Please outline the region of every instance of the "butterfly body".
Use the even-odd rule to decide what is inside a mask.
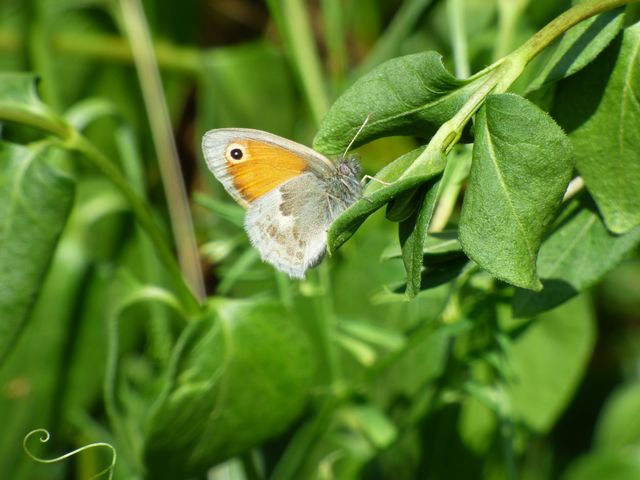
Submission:
[[[334,162],[305,146],[263,131],[247,129],[218,129],[207,132],[203,138],[203,151],[208,167],[236,201],[247,209],[244,225],[252,244],[258,251],[262,259],[295,278],[303,278],[306,270],[318,264],[325,255],[327,231],[334,219],[361,196],[360,164],[354,159],[342,158]]]

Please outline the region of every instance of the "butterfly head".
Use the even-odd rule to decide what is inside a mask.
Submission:
[[[359,162],[355,156],[349,157],[343,157],[338,160],[337,165],[337,170],[339,175],[349,177],[356,179],[359,179],[361,172],[361,166]]]

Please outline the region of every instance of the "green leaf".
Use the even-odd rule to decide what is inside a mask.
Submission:
[[[526,423],[533,430],[543,433],[550,429],[571,398],[583,374],[592,351],[595,338],[595,330],[593,314],[588,298],[582,295],[558,308],[540,315],[534,321],[524,332],[517,336],[509,353],[510,365],[515,373],[509,387],[514,417]]]
[[[640,417],[638,413],[640,409],[640,383],[630,383],[615,391],[607,400],[598,423],[595,435],[595,446],[599,449],[604,449],[616,451],[620,451],[626,448],[634,448],[640,453]]]
[[[460,227],[460,241],[466,254],[487,271],[498,278],[514,285],[530,289],[541,289],[541,284],[536,273],[536,256],[546,230],[553,220],[571,176],[572,166],[571,146],[563,132],[550,117],[532,103],[514,94],[490,95],[477,115],[472,166],[461,214]]]
[[[625,233],[640,224],[640,161],[638,161],[640,149],[640,42],[640,23],[625,29],[623,36],[606,49],[600,57],[581,72],[561,83],[557,92],[553,115],[569,133],[576,155],[576,166],[583,178],[589,191],[595,200],[608,228],[615,233]]]
[[[558,225],[541,247],[537,262],[538,270],[544,289],[538,293],[519,289],[515,295],[513,307],[516,316],[529,316],[556,306],[596,283],[640,243],[640,226],[624,235],[616,235],[609,232],[606,228],[591,202],[581,202],[575,201],[567,209],[567,214],[563,216]]]
[[[426,157],[421,157],[425,149],[418,149],[401,156],[381,170],[376,177],[377,181],[372,179],[363,192],[363,197],[339,216],[332,224],[328,232],[328,251],[331,255],[354,234],[367,217],[402,193],[415,188],[423,184],[441,173],[445,165],[445,157],[438,153],[433,153]],[[414,162],[422,158],[422,163],[418,173],[403,175],[411,167],[415,167]]]
[[[184,334],[175,355],[167,387],[154,406],[147,423],[146,464],[151,478],[185,478],[204,474],[211,466],[246,450],[283,431],[300,412],[305,403],[314,372],[314,360],[307,337],[297,328],[293,319],[280,307],[266,302],[225,300],[217,299],[210,304],[210,315],[191,325]]]
[[[370,120],[354,142],[354,147],[384,136],[399,135],[414,135],[426,138],[431,137],[440,125],[453,116],[469,97],[473,84],[455,78],[445,70],[438,52],[423,52],[389,60],[356,81],[332,106],[322,122],[313,144],[316,150],[329,154],[341,154],[353,139],[367,116],[371,114]]]
[[[38,426],[51,425],[63,417],[59,401],[52,402],[61,392],[61,385],[65,386],[64,394],[69,393],[69,364],[74,368],[77,364],[69,361],[69,346],[78,333],[74,309],[85,300],[79,297],[86,274],[87,263],[81,252],[69,245],[67,249],[61,245],[57,250],[49,271],[42,283],[38,285],[38,297],[27,322],[0,369],[0,383],[2,390],[0,397],[0,422],[3,426],[0,441],[0,478],[23,480],[38,478],[59,478],[52,473],[50,464],[43,468],[25,455],[20,439],[29,431]],[[100,376],[94,364],[90,364],[94,382],[100,382]],[[94,318],[92,322],[104,337],[103,325]],[[93,384],[85,385],[81,389],[93,391]],[[101,345],[92,345],[94,351],[102,352]],[[0,316],[0,325],[5,321],[5,316]],[[2,283],[2,290],[7,290],[7,284]],[[59,442],[63,437],[55,435]]]
[[[640,462],[637,456],[634,452],[624,451],[609,451],[605,452],[597,452],[581,457],[578,461],[573,463],[567,471],[561,478],[563,480],[637,480],[640,476]]]
[[[400,243],[402,250],[402,257],[407,276],[407,283],[405,293],[408,298],[413,298],[420,292],[421,276],[423,269],[423,254],[427,237],[427,230],[432,217],[439,189],[440,182],[438,181],[431,185],[426,185],[421,188],[422,192],[421,196],[423,200],[419,209],[413,216],[399,224],[399,231]]]
[[[73,201],[74,183],[47,163],[52,151],[39,146],[31,148],[0,142],[0,226],[0,340],[0,362],[10,349],[29,314],[44,280],[60,234],[65,224]]]
[[[0,120],[8,120],[31,125],[56,134],[64,138],[68,137],[72,128],[59,116],[54,113],[44,104],[39,99],[35,87],[37,79],[36,75],[25,73],[11,73],[5,72],[0,74]]]
[[[614,38],[623,26],[624,14],[624,8],[621,7],[584,20],[566,32],[562,37],[553,51],[550,58],[545,60],[544,66],[540,73],[535,77],[527,89],[527,93],[534,91],[545,85],[575,74],[596,58]]]

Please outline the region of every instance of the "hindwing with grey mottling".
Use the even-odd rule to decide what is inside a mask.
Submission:
[[[253,245],[260,253],[263,259],[296,278],[303,278],[306,270],[318,264],[326,253],[326,233],[332,220],[339,212],[330,210],[330,201],[323,181],[312,173],[306,173],[288,181],[264,195],[249,206],[245,220],[245,228]]]

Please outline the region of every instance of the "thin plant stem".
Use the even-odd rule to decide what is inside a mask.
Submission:
[[[439,232],[445,227],[455,208],[457,199],[462,187],[462,183],[469,171],[469,162],[464,162],[464,157],[460,154],[455,162],[447,162],[443,175],[440,194],[429,227],[429,232]],[[451,35],[451,41],[453,48],[455,71],[457,78],[468,78],[470,71],[467,50],[467,42],[464,21],[464,0],[448,0],[447,11]]]
[[[455,73],[458,78],[467,78],[470,74],[470,65],[469,65],[466,33],[464,19],[464,0],[449,0],[447,4],[447,16],[449,24],[449,28],[451,33],[451,41],[454,61]]]
[[[468,175],[471,163],[470,160],[470,149],[466,144],[458,148],[465,150],[457,153],[456,158],[452,159],[445,167],[442,180],[443,184],[442,189],[438,203],[432,217],[429,227],[429,232],[437,232],[443,230],[446,226],[453,212],[464,181]]]
[[[203,300],[206,296],[198,248],[194,233],[192,218],[179,160],[176,143],[173,134],[166,100],[151,38],[140,0],[120,0],[119,4],[122,14],[122,20],[132,51],[148,116],[163,183],[167,197],[167,204],[181,269],[189,284],[198,298]]]
[[[502,443],[502,447],[507,475],[507,480],[516,480],[517,478],[516,457],[515,459],[514,445],[513,426],[511,418],[507,416],[501,416],[499,420],[499,425],[500,435]]]
[[[318,328],[326,359],[330,387],[335,390],[341,386],[342,375],[340,363],[338,345],[335,340],[336,325],[336,321],[331,288],[331,279],[329,275],[328,267],[324,262],[318,269],[318,275],[321,292],[317,298],[319,309],[319,323]]]
[[[514,36],[517,30],[518,22],[530,0],[500,0],[498,3],[498,33],[493,54],[493,59],[496,60],[503,57],[510,52],[513,47],[514,40]]]
[[[494,65],[502,64],[508,66],[507,72],[496,87],[497,92],[506,91],[513,82],[517,79],[524,69],[524,67],[548,46],[555,41],[568,30],[577,24],[586,19],[612,9],[629,4],[640,2],[640,0],[587,0],[576,5],[558,16],[535,34],[519,48],[502,59],[497,61]]]
[[[185,281],[169,247],[164,239],[164,235],[153,218],[148,206],[135,192],[111,161],[104,155],[90,142],[75,130],[72,134],[67,140],[61,142],[63,147],[79,152],[89,159],[97,169],[101,171],[120,191],[127,200],[140,226],[144,229],[155,248],[158,257],[170,274],[176,287],[178,295],[187,310],[192,314],[200,310],[199,302]]]
[[[145,192],[141,160],[139,156],[134,134],[132,130],[121,124],[116,127],[115,138],[125,177],[141,198],[145,199]],[[150,313],[149,326],[150,349],[154,358],[159,360],[164,365],[168,364],[171,354],[173,339],[171,332],[170,321],[165,309],[153,302],[149,307]],[[156,258],[151,242],[138,225],[136,231],[138,246],[146,278],[151,282],[160,278],[160,266]]]
[[[41,0],[31,0],[29,3],[30,13],[33,20],[30,26],[28,38],[30,63],[32,63],[31,68],[47,80],[42,86],[41,92],[44,100],[55,109],[59,109],[61,106],[60,101],[59,88],[57,80],[58,76],[54,72],[55,60],[51,53],[51,48],[45,12],[45,3]]]
[[[101,33],[89,32],[52,32],[48,39],[50,46],[50,54],[72,58],[87,59],[93,61],[115,62],[129,64],[133,62],[133,55],[128,41],[119,36]],[[154,42],[154,48],[158,64],[162,68],[198,75],[202,72],[204,63],[202,59],[208,55],[211,50],[204,50],[193,47],[176,45],[166,40],[159,40]],[[22,38],[14,31],[6,29],[0,29],[0,52],[18,53],[26,49]],[[215,49],[220,50],[221,46]]]
[[[329,101],[319,54],[315,45],[313,34],[309,18],[302,0],[269,0],[268,4],[272,15],[277,21],[280,32],[283,37],[288,50],[295,70],[298,76],[315,124],[318,125],[329,107]]]
[[[322,8],[324,20],[324,26],[328,58],[328,66],[334,89],[338,90],[344,81],[345,71],[347,64],[347,54],[345,37],[343,7],[344,2],[337,0],[322,0]]]
[[[397,55],[401,44],[415,26],[417,22],[425,11],[433,2],[433,0],[408,0],[403,2],[400,8],[383,34],[371,50],[367,57],[355,70],[353,77],[357,78],[383,62]]]

